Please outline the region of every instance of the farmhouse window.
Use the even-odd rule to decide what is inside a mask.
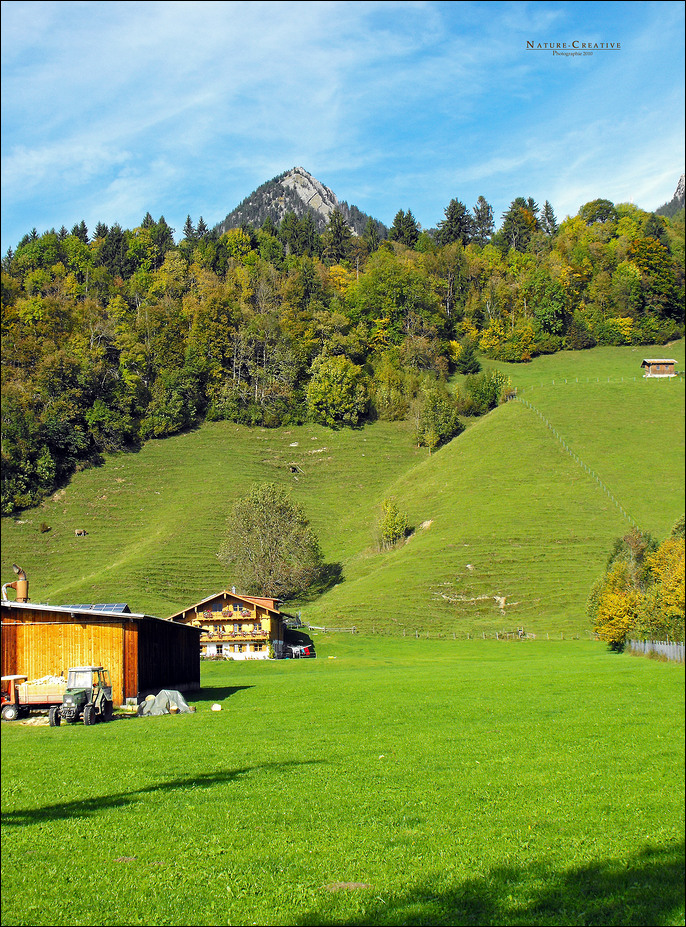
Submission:
[[[223,645],[221,644],[217,644],[216,647],[216,652],[217,656],[223,655]]]

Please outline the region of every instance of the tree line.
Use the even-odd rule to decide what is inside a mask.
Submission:
[[[648,534],[635,530],[617,540],[609,557],[605,573],[594,585],[588,601],[588,612],[598,638],[607,642],[611,649],[622,651],[628,639],[683,642],[685,630],[685,597],[684,574],[685,559],[684,520],[682,515],[675,524],[668,538],[659,544]]]
[[[491,207],[482,196],[472,209],[453,199],[436,229],[423,231],[410,210],[399,210],[385,240],[378,223],[370,218],[361,235],[354,234],[338,210],[321,233],[310,215],[287,213],[278,225],[268,219],[258,228],[248,225],[220,234],[188,216],[178,242],[163,216],[155,221],[149,213],[134,230],[99,222],[91,233],[84,223],[39,234],[34,228],[2,259],[2,510],[5,515],[35,503],[76,471],[110,452],[179,432],[203,420],[226,420],[267,427],[315,420],[333,427],[354,426],[372,418],[412,420],[417,441],[432,449],[461,431],[463,416],[481,414],[497,403],[506,381],[499,374],[480,372],[479,356],[524,363],[538,354],[605,344],[654,344],[683,335],[684,213],[666,219],[631,205],[595,200],[559,225],[548,201],[541,209],[530,197],[514,199],[496,231]],[[467,375],[457,389],[447,390],[447,379],[456,372]]]

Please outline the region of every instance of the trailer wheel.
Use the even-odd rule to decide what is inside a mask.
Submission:
[[[2,709],[2,719],[8,721],[13,721],[17,719],[19,715],[19,711],[16,705],[12,704],[6,704]]]
[[[94,705],[89,703],[84,708],[83,714],[83,718],[84,724],[89,725],[94,724],[96,721],[95,709]]]
[[[48,717],[50,726],[59,726],[61,723],[61,717],[60,710],[58,706],[50,706],[49,713]]]

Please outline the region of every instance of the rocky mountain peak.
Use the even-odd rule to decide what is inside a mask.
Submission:
[[[322,184],[302,167],[295,167],[281,178],[281,184],[286,188],[293,191],[307,208],[311,209],[324,216],[328,222],[332,213],[339,205],[338,199],[331,189]]]
[[[276,226],[289,211],[300,217],[306,214],[312,215],[320,233],[326,229],[332,213],[338,208],[350,228],[356,234],[362,234],[369,216],[356,207],[340,201],[332,190],[323,184],[300,165],[263,184],[245,199],[216,226],[220,234],[246,224],[260,228],[268,217]],[[382,238],[386,238],[387,230],[382,223],[374,220]]]
[[[667,217],[671,217],[684,208],[685,202],[685,177],[683,173],[679,180],[674,194],[671,201],[660,206],[655,211],[658,215],[662,215]]]

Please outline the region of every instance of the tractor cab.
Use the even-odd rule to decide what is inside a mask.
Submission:
[[[111,684],[108,671],[100,667],[88,666],[90,667],[77,667],[69,669],[67,681],[67,691],[81,689],[90,690],[94,688],[100,688],[108,690],[107,694],[111,699]]]

